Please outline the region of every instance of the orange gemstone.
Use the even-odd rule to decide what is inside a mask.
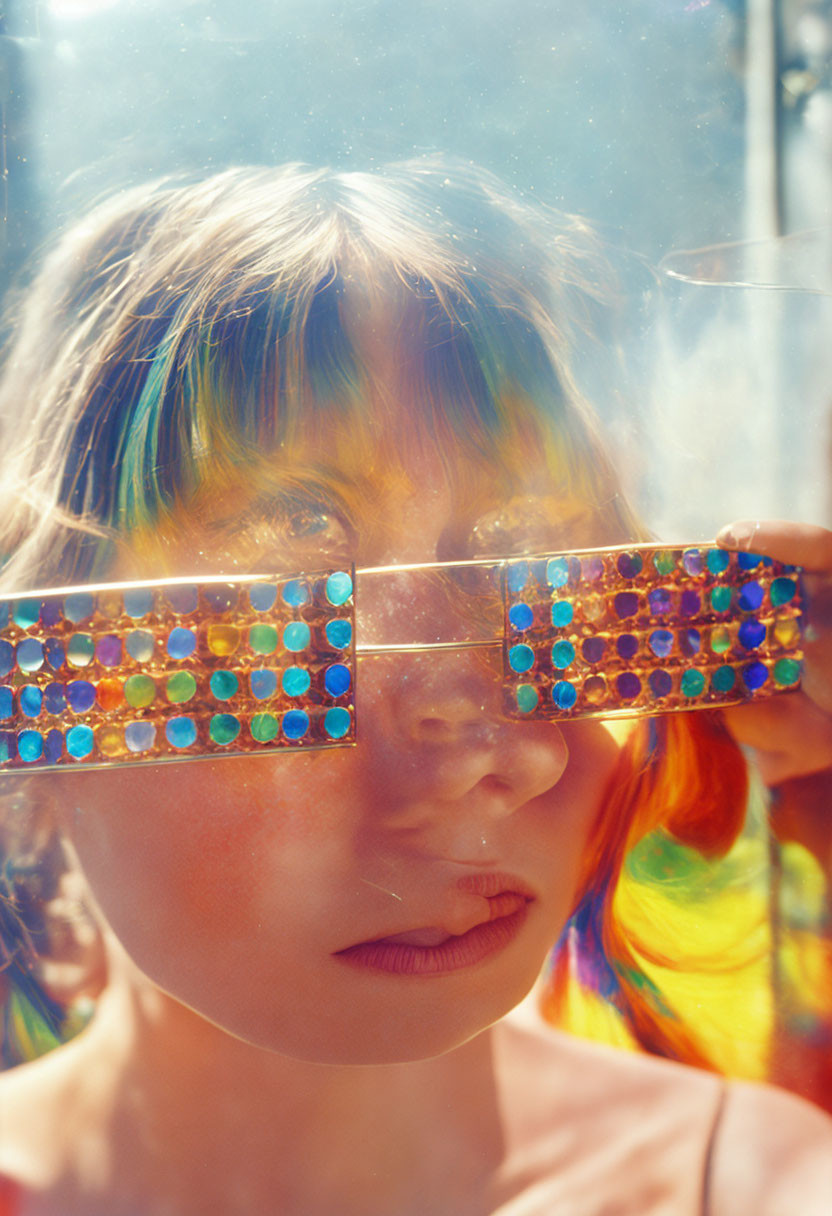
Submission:
[[[218,623],[210,625],[207,631],[207,645],[212,654],[222,657],[228,656],[234,653],[240,644],[240,632],[238,628],[232,625]]]
[[[102,709],[109,711],[118,708],[124,700],[124,695],[122,681],[115,678],[104,678],[98,681],[96,692],[96,698]]]

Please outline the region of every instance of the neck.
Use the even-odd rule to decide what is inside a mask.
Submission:
[[[183,1212],[214,1210],[219,1190],[228,1192],[229,1211],[269,1210],[308,1213],[467,1211],[488,1184],[501,1159],[502,1151],[494,1083],[491,1035],[487,1032],[442,1057],[414,1063],[366,1066],[316,1065],[268,1052],[235,1039],[147,983],[123,957],[115,956],[112,980],[90,1033],[100,1041],[121,1042],[120,1078],[114,1104],[120,1115],[137,1173],[147,1182],[149,1169],[158,1173],[157,1188],[177,1195]]]

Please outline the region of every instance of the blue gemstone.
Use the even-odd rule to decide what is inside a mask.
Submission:
[[[27,763],[31,763],[40,759],[43,753],[44,738],[40,732],[33,730],[24,730],[18,735],[17,746],[20,759]]]
[[[282,592],[282,597],[285,603],[292,607],[299,607],[305,604],[309,598],[309,591],[306,583],[299,580],[291,580],[284,585]]]
[[[566,600],[562,600],[554,603],[551,610],[551,617],[553,626],[557,628],[564,628],[571,624],[574,616],[574,611],[572,603]]]
[[[39,670],[43,664],[44,658],[43,647],[40,641],[34,638],[26,638],[17,644],[16,653],[17,663],[21,670],[28,672]]]
[[[22,714],[27,717],[32,718],[38,717],[41,711],[43,700],[43,695],[40,689],[33,685],[22,686],[19,692],[19,707]]]
[[[688,628],[679,630],[679,643],[680,649],[686,657],[693,657],[701,649],[701,636],[700,631],[694,628]]]
[[[172,610],[179,615],[186,615],[195,611],[198,603],[198,597],[197,586],[190,584],[182,584],[165,588],[165,597]]]
[[[13,714],[13,688],[6,686],[0,686],[0,720],[8,720],[12,718]]]
[[[49,764],[54,764],[59,762],[63,754],[63,736],[61,731],[57,729],[51,729],[46,733],[44,753],[45,758]]]
[[[195,649],[197,640],[194,632],[186,628],[177,626],[172,629],[167,640],[167,649],[170,657],[176,660],[182,660],[191,655]]]
[[[250,687],[253,696],[258,699],[265,699],[274,695],[277,685],[277,677],[274,671],[267,669],[257,669],[250,672]]]
[[[74,624],[78,624],[92,615],[94,608],[93,596],[88,593],[81,592],[67,595],[64,600],[64,614],[67,620]]]
[[[648,642],[650,648],[657,657],[663,658],[668,656],[673,648],[674,638],[673,634],[670,630],[664,629],[656,629],[649,635]]]
[[[310,687],[311,679],[309,672],[304,668],[293,666],[284,671],[282,679],[282,689],[287,696],[295,697],[304,695]]]
[[[614,605],[617,616],[621,619],[627,618],[635,615],[638,610],[638,595],[634,592],[620,592],[614,596]]]
[[[528,645],[520,644],[510,648],[508,652],[508,662],[513,671],[523,673],[529,670],[534,666],[535,658],[533,650]]]
[[[552,700],[560,709],[565,710],[571,709],[575,705],[577,698],[577,691],[574,685],[568,681],[562,680],[555,683],[552,689]]]
[[[22,629],[29,629],[39,621],[41,604],[40,599],[25,599],[16,602],[14,606],[12,615],[15,623]]]
[[[507,583],[509,591],[513,594],[518,594],[525,588],[529,575],[529,564],[524,561],[509,564],[507,575]]]
[[[283,716],[282,723],[282,729],[286,738],[291,739],[298,739],[303,737],[306,733],[309,727],[309,717],[305,712],[298,710],[290,710]]]
[[[582,643],[582,654],[585,660],[591,664],[598,664],[602,659],[606,649],[606,642],[604,638],[592,636],[585,639]]]
[[[706,561],[707,567],[710,572],[715,575],[723,574],[730,564],[730,552],[722,549],[712,549],[707,551]]]
[[[196,740],[197,734],[196,725],[193,718],[186,716],[178,716],[168,720],[165,726],[166,739],[171,746],[178,749],[190,747]]]
[[[349,668],[341,664],[333,664],[326,671],[324,681],[325,687],[330,696],[337,697],[347,692],[351,686],[351,673]]]
[[[738,593],[738,599],[739,607],[744,611],[755,611],[759,609],[762,603],[764,595],[764,590],[761,584],[755,581],[751,581],[743,584]]]
[[[326,714],[324,718],[324,728],[329,737],[336,739],[344,737],[350,729],[351,721],[351,717],[349,712],[346,708],[338,707],[333,707]]]
[[[337,649],[344,649],[350,645],[352,637],[352,627],[349,620],[336,619],[328,622],[325,629],[326,636],[330,644]]]
[[[618,653],[622,659],[629,661],[636,655],[639,645],[637,637],[631,634],[623,634],[618,637],[616,645]]]
[[[515,630],[522,631],[528,629],[533,623],[534,618],[532,609],[525,603],[520,602],[512,605],[509,611],[509,620],[512,626]]]
[[[152,658],[154,650],[154,637],[149,631],[136,629],[130,632],[125,641],[125,647],[127,654],[137,662],[147,662]]]
[[[93,730],[87,725],[78,725],[71,728],[66,734],[66,747],[69,754],[75,759],[85,759],[92,753],[94,744]]]
[[[276,599],[277,589],[276,585],[259,583],[250,585],[248,592],[249,598],[252,608],[258,612],[264,612],[271,609]]]
[[[695,577],[703,574],[704,564],[704,556],[701,550],[694,548],[685,551],[682,556],[682,561],[684,568],[688,574]]]
[[[547,563],[546,576],[548,582],[552,587],[557,588],[561,587],[567,584],[569,577],[569,564],[566,558],[561,557],[552,559]]]
[[[283,646],[291,652],[298,652],[303,650],[310,644],[311,636],[309,626],[304,622],[290,622],[283,631]]]
[[[45,641],[44,648],[46,661],[49,667],[56,671],[62,667],[65,661],[65,652],[62,644],[57,638],[51,637]]]
[[[66,708],[66,691],[64,685],[59,683],[52,683],[46,686],[44,693],[44,701],[47,712],[54,715],[62,713]]]
[[[661,698],[669,695],[672,689],[672,677],[666,670],[658,669],[651,672],[649,676],[649,682],[650,688],[655,698]]]
[[[335,572],[327,578],[325,594],[328,600],[333,606],[340,606],[347,602],[352,594],[353,587],[350,575],[345,572]]]
[[[753,618],[743,621],[738,632],[738,638],[740,643],[744,649],[749,650],[755,649],[761,645],[765,639],[766,633],[766,629],[765,625]]]
[[[0,640],[0,677],[9,674],[13,669],[15,665],[15,654],[14,647],[8,642],[4,640]]]
[[[738,565],[741,570],[751,570],[757,568],[763,559],[760,555],[753,553],[737,552],[737,561]]]
[[[92,683],[82,680],[76,680],[69,683],[66,687],[66,695],[70,708],[76,713],[84,713],[91,709],[95,701],[95,689]]]
[[[558,669],[563,669],[570,665],[575,657],[575,650],[573,645],[568,640],[562,639],[555,643],[552,649],[552,662],[554,667]]]
[[[670,591],[665,588],[655,588],[648,593],[648,599],[649,609],[652,615],[657,616],[661,616],[670,612],[672,608],[672,600]]]
[[[123,600],[125,613],[132,618],[139,619],[153,611],[153,593],[151,588],[135,588],[129,590],[125,590],[123,594]]]
[[[156,733],[156,727],[154,723],[147,721],[134,721],[127,725],[124,732],[125,742],[129,750],[135,753],[140,753],[150,750],[154,745]]]
[[[746,665],[742,670],[743,681],[748,689],[753,692],[762,687],[768,679],[768,670],[762,662],[753,662]]]

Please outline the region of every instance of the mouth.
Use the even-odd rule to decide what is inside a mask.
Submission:
[[[481,896],[484,903],[480,921],[461,933],[452,933],[442,926],[429,925],[358,943],[336,952],[334,956],[353,966],[394,975],[426,977],[443,975],[474,966],[492,958],[508,947],[518,935],[526,920],[534,896],[525,891],[503,889],[487,895],[488,890],[501,885],[498,875],[476,875],[460,880],[458,887]]]

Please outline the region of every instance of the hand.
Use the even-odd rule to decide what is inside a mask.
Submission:
[[[725,526],[715,538],[720,546],[732,550],[748,550],[805,568],[804,582],[809,602],[808,625],[804,638],[805,665],[800,692],[779,696],[725,711],[727,722],[739,742],[753,749],[761,776],[769,786],[832,768],[832,532],[818,526],[780,521],[744,521]]]

